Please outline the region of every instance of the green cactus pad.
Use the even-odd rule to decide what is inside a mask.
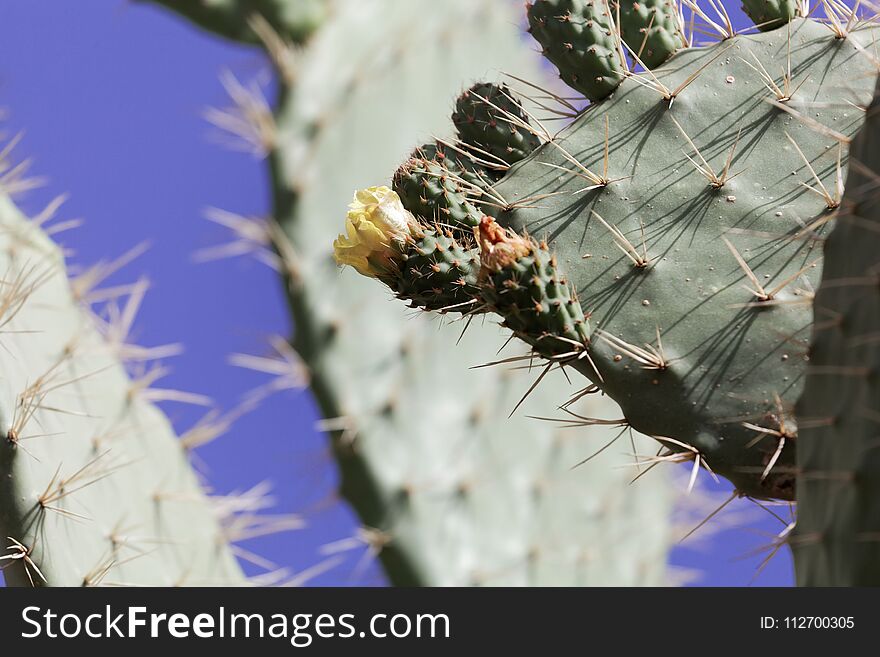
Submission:
[[[798,438],[798,497],[797,524],[790,544],[794,553],[798,583],[803,586],[880,586],[880,429],[880,279],[880,197],[877,183],[880,166],[880,96],[875,96],[864,128],[852,144],[850,172],[846,184],[846,191],[837,224],[824,243],[825,270],[814,301],[815,321],[805,387],[796,410],[801,427]]]
[[[742,0],[743,11],[751,18],[761,31],[768,31],[773,30],[787,23],[798,16],[799,0]]]
[[[230,550],[215,511],[202,489],[166,417],[139,394],[119,361],[118,347],[98,333],[92,317],[75,299],[67,279],[62,251],[33,223],[29,222],[5,195],[0,195],[0,269],[5,273],[0,298],[3,346],[0,350],[0,541],[0,560],[8,585],[93,586],[104,585],[181,586],[243,585],[247,582]]]
[[[620,26],[623,39],[632,51],[646,67],[653,68],[660,65],[674,53],[687,45],[682,32],[683,27],[679,11],[678,3],[673,0],[620,0]]]
[[[592,101],[602,100],[615,90],[625,75],[625,65],[619,43],[619,38],[608,0],[537,0],[528,6],[529,31],[542,47],[544,55],[557,67],[563,81]]]
[[[815,239],[836,202],[846,153],[834,135],[851,136],[859,129],[872,94],[877,69],[863,50],[876,38],[876,28],[864,28],[839,41],[819,23],[795,18],[789,30],[737,37],[711,47],[681,51],[655,75],[662,85],[625,80],[613,98],[588,110],[551,142],[517,165],[496,187],[514,208],[499,216],[499,223],[547,240],[602,339],[592,338],[591,355],[603,379],[602,386],[622,407],[630,424],[646,434],[670,438],[694,451],[715,472],[728,477],[742,493],[756,497],[794,499],[794,443],[772,433],[793,425],[788,416],[801,391],[810,321],[809,290],[818,281],[820,258]],[[761,80],[756,60],[769,72],[785,69],[790,32],[794,94],[781,104]],[[615,181],[586,192],[582,171],[571,162],[598,170],[608,149],[608,177]],[[657,368],[637,350],[660,349],[659,338],[667,367]],[[582,373],[595,378],[591,364],[581,362]],[[554,191],[534,208],[529,199]]]
[[[467,90],[458,99],[451,119],[463,143],[474,146],[509,165],[521,160],[540,145],[540,140],[530,127],[529,119],[522,106],[507,86],[488,83],[478,83]]]
[[[328,0],[145,0],[161,4],[185,17],[199,26],[229,39],[256,44],[262,41],[252,29],[250,19],[261,16],[277,34],[295,44],[304,43],[327,17],[330,10]]]

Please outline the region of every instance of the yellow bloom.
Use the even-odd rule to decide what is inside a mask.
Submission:
[[[345,235],[340,234],[334,242],[334,256],[339,265],[350,265],[363,275],[373,277],[390,268],[393,262],[401,258],[400,247],[412,233],[416,225],[414,217],[403,206],[398,195],[385,185],[357,191],[347,213]]]

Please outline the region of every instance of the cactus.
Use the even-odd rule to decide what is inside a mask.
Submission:
[[[880,143],[880,95],[876,95],[867,112],[867,123],[851,145],[851,164],[843,200],[836,224],[824,244],[824,273],[814,301],[815,320],[805,387],[797,407],[800,429],[798,440],[798,515],[794,534],[789,540],[795,559],[798,584],[806,586],[880,586],[880,461],[878,457],[878,423],[880,419],[880,392],[877,373],[880,366],[880,286],[877,281],[880,270],[880,211],[877,178]]]
[[[773,30],[788,22],[796,16],[807,16],[809,12],[802,10],[802,0],[742,0],[742,7],[745,13],[753,20],[760,30],[765,31]]]
[[[821,256],[815,248],[840,202],[846,161],[845,143],[861,127],[878,71],[866,50],[878,35],[873,24],[838,19],[825,25],[798,17],[777,30],[722,38],[718,45],[680,50],[656,71],[602,75],[605,99],[578,113],[571,124],[553,136],[542,126],[532,129],[544,142],[483,193],[498,199],[497,220],[482,219],[477,245],[458,238],[468,255],[482,259],[479,294],[457,308],[470,314],[493,311],[546,362],[576,369],[621,405],[628,425],[659,440],[671,460],[691,461],[731,480],[740,496],[791,501],[795,496],[795,424],[791,413],[802,388],[811,320],[810,291],[819,278]],[[575,29],[587,12],[595,29],[600,3],[539,0],[528,8],[531,31],[569,82],[560,53],[595,52],[595,31]],[[475,153],[486,151],[468,132],[459,131],[459,151]],[[522,129],[528,124],[508,111],[508,122]],[[401,259],[408,258],[413,242],[400,242]],[[420,224],[420,208],[403,201]],[[571,84],[596,102],[594,90]],[[402,270],[402,276],[421,277],[419,270]],[[465,234],[471,223],[451,228]],[[767,72],[783,70],[781,81]],[[572,107],[560,98],[560,111]]]
[[[249,22],[252,17],[259,16],[282,38],[296,44],[304,43],[327,17],[330,8],[327,0],[149,0],[153,2],[160,2],[172,10],[210,31],[236,41],[253,44],[261,44],[261,38]]]
[[[144,393],[156,370],[135,381],[129,378],[119,359],[132,352],[123,332],[99,333],[90,314],[82,305],[83,283],[71,290],[61,250],[40,230],[39,222],[26,219],[5,193],[0,200],[0,270],[4,271],[0,293],[0,319],[3,347],[0,351],[0,425],[4,438],[0,447],[0,535],[3,541],[0,563],[8,585],[96,586],[101,585],[239,585],[246,584],[215,510],[203,492],[168,421]]]
[[[600,100],[615,90],[624,76],[627,68],[624,54],[608,0],[538,0],[528,7],[529,31],[540,44],[547,59],[556,66],[563,81],[591,101]]]
[[[466,372],[467,366],[485,363],[504,345],[504,337],[495,326],[439,326],[386,303],[384,291],[350,274],[340,276],[330,250],[338,207],[373,177],[388,175],[419,136],[444,123],[447,98],[473,77],[501,68],[537,74],[514,28],[516,17],[507,1],[450,0],[444,3],[371,0],[347,4],[325,21],[295,58],[277,48],[278,38],[262,30],[282,83],[268,151],[274,199],[274,218],[284,235],[271,232],[288,293],[295,331],[292,345],[309,368],[312,390],[324,416],[334,422],[331,445],[341,473],[341,494],[352,504],[364,526],[360,536],[376,552],[392,584],[455,585],[486,584],[630,585],[663,583],[671,537],[670,515],[676,496],[665,475],[649,474],[644,488],[627,486],[637,470],[571,467],[628,431],[616,425],[619,413],[613,403],[596,395],[579,400],[573,411],[607,417],[606,426],[591,427],[580,443],[566,426],[508,415],[537,374],[489,368]],[[525,156],[538,142],[529,130],[511,130],[505,116],[513,110],[500,84],[460,97],[456,119],[490,155],[480,159],[433,143],[415,151],[392,185],[430,222],[413,235],[399,219],[390,188],[368,189],[353,202],[346,234],[339,239],[341,257],[364,273],[379,276],[403,297],[420,304],[456,305],[456,285],[475,285],[477,271],[466,263],[467,232],[448,233],[450,224],[474,224],[493,207],[479,195],[513,160]],[[524,412],[539,412],[563,393],[565,380],[555,372],[523,405]],[[392,245],[410,240],[419,244],[401,267]],[[608,449],[596,462],[620,464],[620,458]],[[444,300],[431,296],[449,283],[454,287]],[[402,270],[424,272],[421,280],[401,277]],[[644,446],[645,438],[634,436],[636,450]]]
[[[680,7],[674,0],[620,0],[619,19],[621,36],[631,51],[646,67],[653,68],[660,65],[674,53],[687,45],[684,23]]]

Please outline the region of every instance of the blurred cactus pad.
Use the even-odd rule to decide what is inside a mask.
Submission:
[[[93,315],[90,301],[107,296],[95,287],[104,279],[101,267],[91,268],[69,282],[62,253],[42,229],[51,213],[30,219],[23,215],[6,194],[0,194],[0,330],[3,346],[0,352],[0,535],[3,541],[0,562],[8,586],[238,586],[247,582],[228,544],[233,535],[225,530],[220,507],[206,496],[185,451],[164,414],[150,400],[151,384],[163,370],[147,365],[154,352],[128,343],[128,329],[144,286],[135,284],[129,304],[110,293],[109,314]],[[125,363],[141,373],[130,378]]]
[[[880,417],[880,259],[880,211],[878,187],[880,167],[880,95],[875,95],[865,126],[852,145],[852,162],[838,220],[824,246],[825,268],[815,302],[815,318],[806,386],[797,409],[802,423],[798,457],[798,522],[790,544],[794,553],[799,586],[880,586],[880,454],[878,436]]]
[[[483,135],[453,116],[459,138],[439,145],[457,154],[451,166],[424,145],[421,165],[403,164],[407,176],[422,175],[426,191],[436,179],[451,181],[443,194],[425,193],[415,202],[395,178],[404,206],[414,215],[416,228],[391,243],[398,256],[374,275],[417,306],[474,316],[492,312],[543,361],[544,372],[556,366],[577,370],[622,407],[626,425],[659,441],[658,461],[688,462],[730,479],[738,496],[788,501],[795,500],[797,424],[793,411],[804,384],[813,311],[811,301],[822,271],[822,242],[842,200],[849,142],[863,124],[877,78],[877,23],[841,6],[824,4],[825,17],[808,19],[803,4],[763,3],[771,22],[736,35],[722,6],[707,14],[686,3],[717,42],[701,47],[681,47],[694,37],[679,7],[663,2],[645,4],[653,11],[633,11],[597,0],[539,0],[527,6],[530,30],[565,82],[592,101],[585,109],[570,98],[520,83],[521,97],[541,97],[545,112],[522,114],[514,92],[497,86],[494,100],[482,85],[464,94],[482,106]],[[474,213],[462,212],[466,201],[482,209],[476,236]],[[424,301],[426,281],[435,280],[436,299]],[[499,149],[499,125],[506,130],[509,149]],[[408,265],[430,253],[434,267]],[[551,130],[553,117],[571,120],[564,128]],[[481,177],[476,183],[460,173],[465,168]],[[654,28],[670,31],[666,39],[654,38]],[[437,249],[438,235],[449,242]]]

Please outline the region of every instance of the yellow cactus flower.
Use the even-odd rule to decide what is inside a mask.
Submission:
[[[338,265],[350,265],[363,275],[374,277],[388,270],[394,262],[401,259],[400,247],[417,227],[416,220],[403,206],[399,196],[387,186],[377,186],[356,191],[346,217],[346,235],[340,234],[334,242],[334,255]]]

